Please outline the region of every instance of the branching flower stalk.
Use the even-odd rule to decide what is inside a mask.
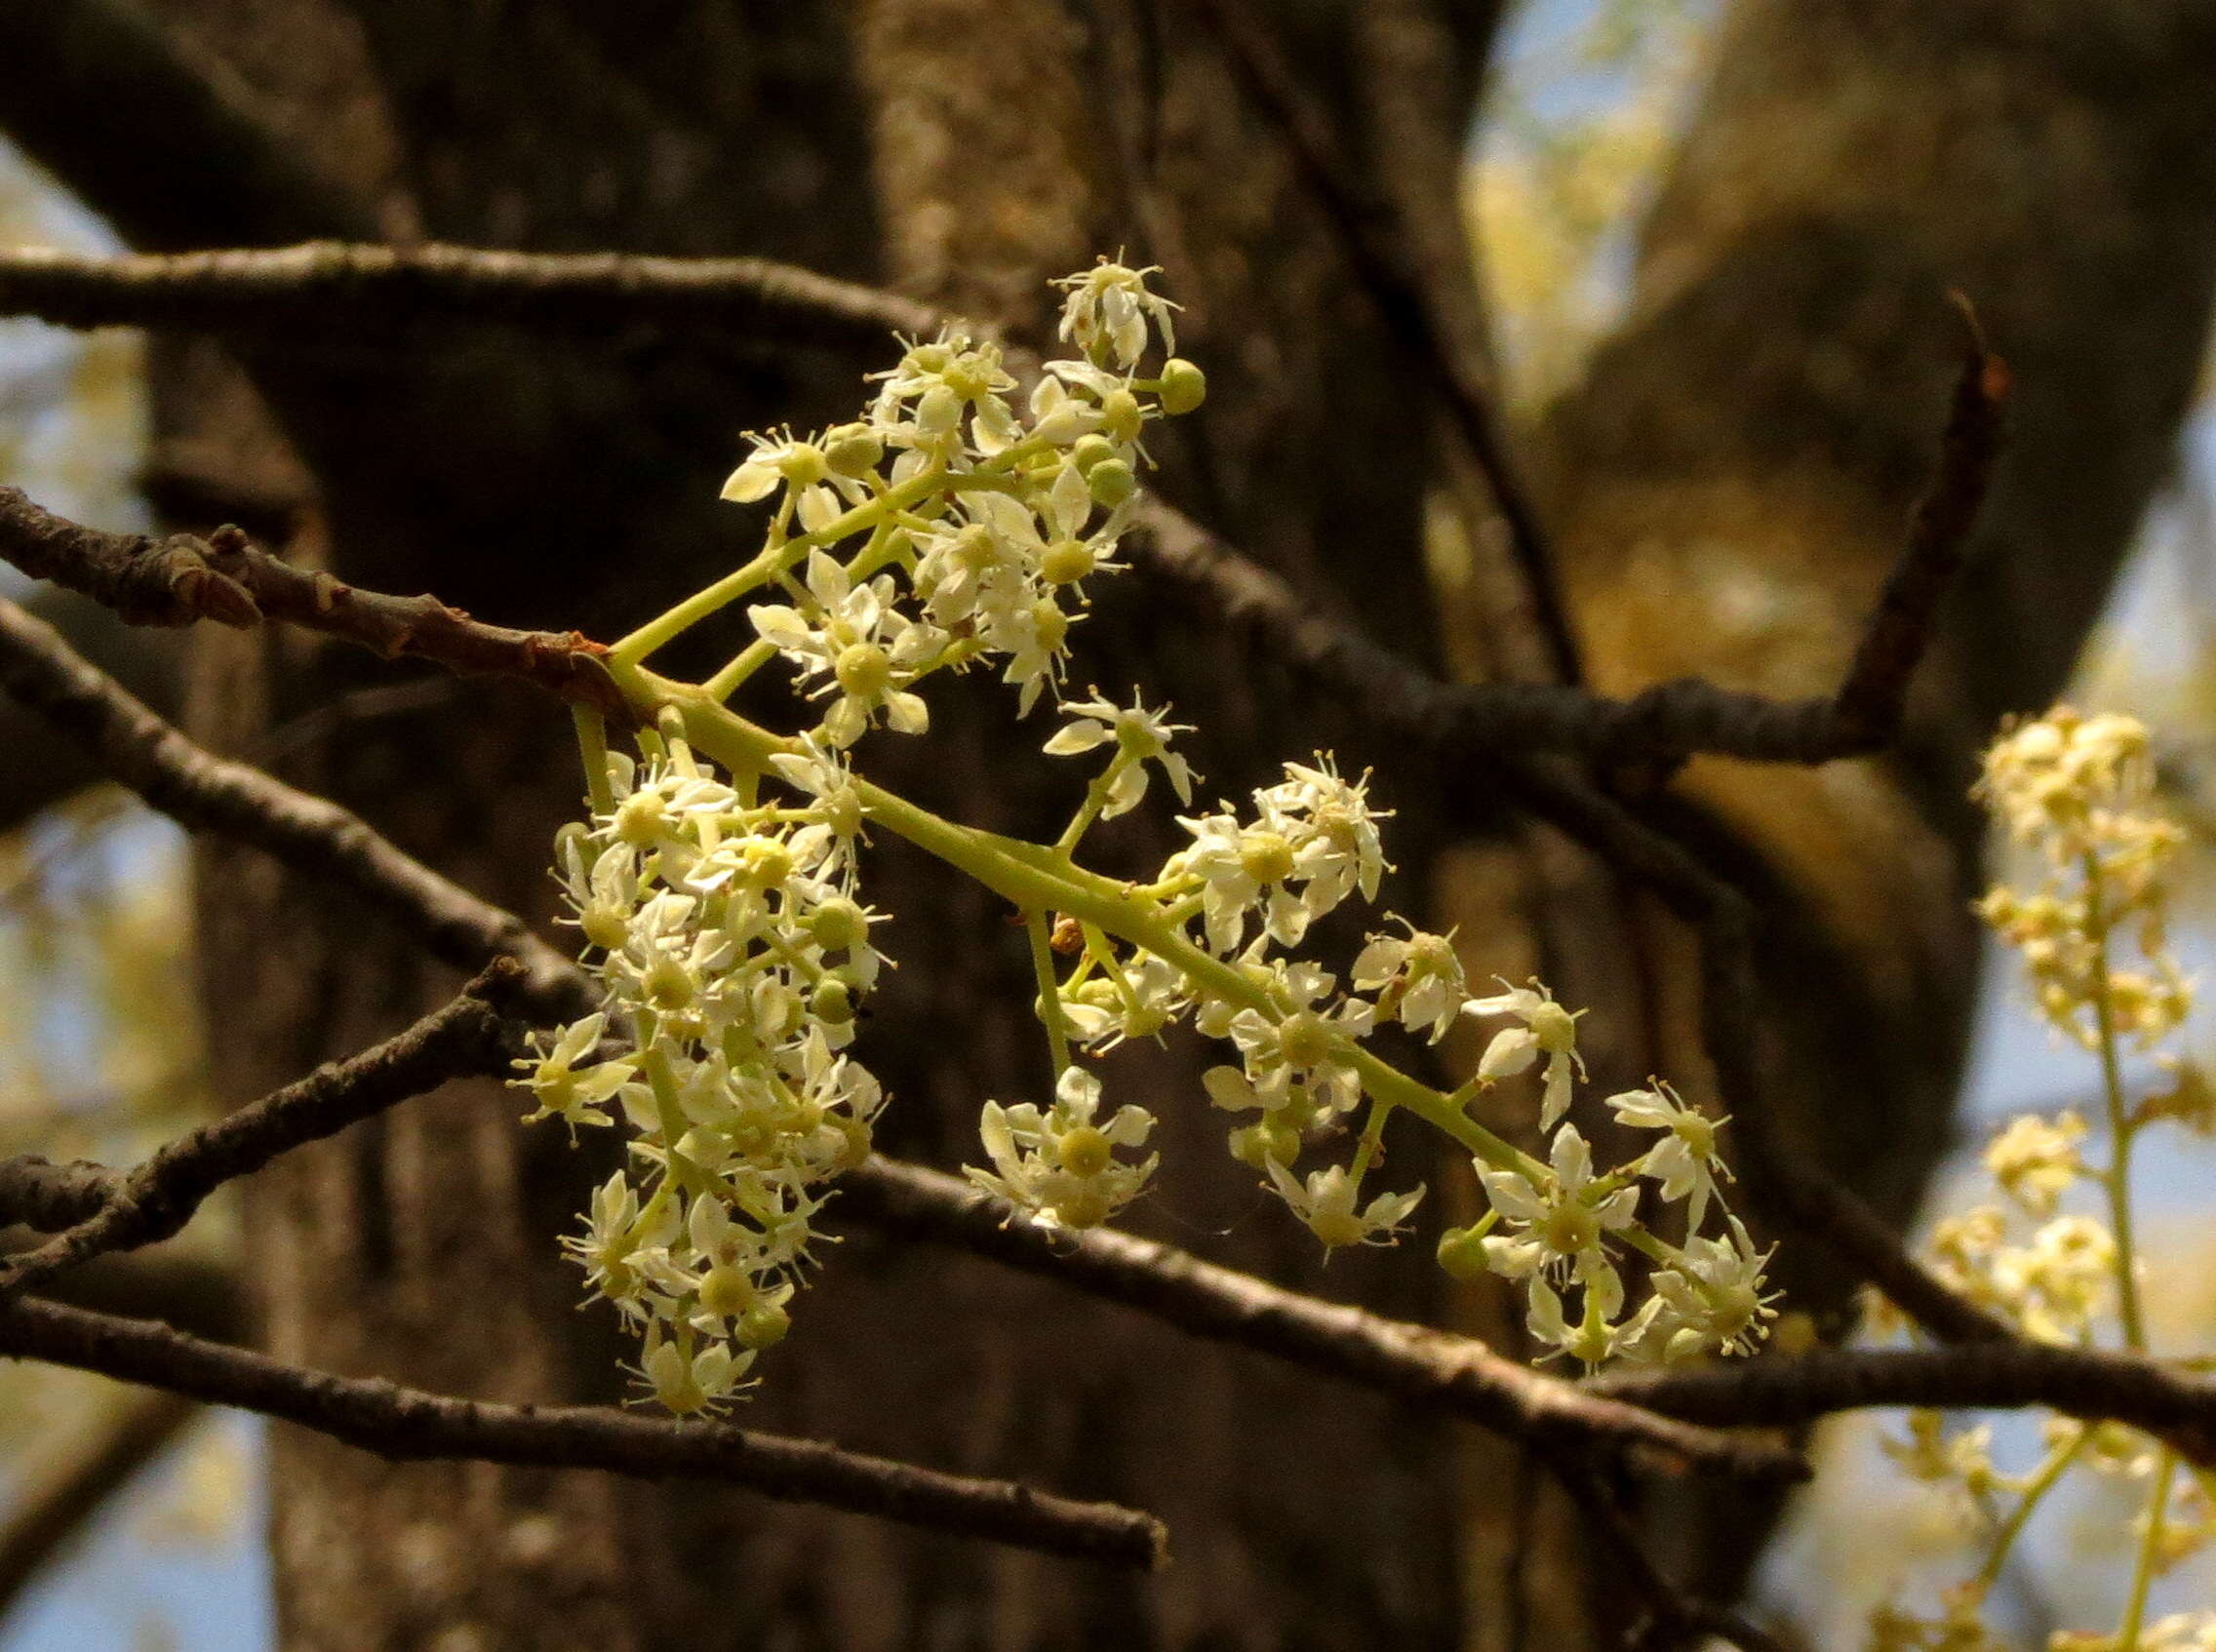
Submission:
[[[2192,1009],[2193,986],[2166,946],[2167,871],[2183,837],[2157,807],[2147,729],[2134,719],[2055,710],[2006,730],[1988,752],[1977,793],[2015,841],[2035,851],[2039,877],[2032,887],[1994,886],[1978,910],[2022,959],[2038,1011],[2060,1037],[2095,1057],[2107,1124],[2105,1164],[2087,1164],[2080,1150],[2089,1126],[2076,1111],[2016,1117],[1986,1148],[1985,1164],[2001,1198],[1938,1223],[1930,1245],[1935,1269],[1955,1286],[2038,1341],[2149,1352],[2129,1180],[2134,1145],[2148,1127],[2170,1122],[2206,1136],[2216,1129],[2216,1106],[2198,1073],[2162,1049]],[[1991,1529],[1977,1571],[1945,1593],[1936,1617],[1884,1607],[1871,1621],[1873,1652],[1975,1652],[2003,1645],[1984,1614],[2012,1550],[2038,1506],[2078,1469],[2141,1491],[2133,1567],[2119,1622],[2113,1632],[2065,1631],[2049,1636],[2051,1652],[2203,1652],[2216,1647],[2216,1610],[2147,1619],[2153,1582],[2164,1571],[2216,1537],[2216,1490],[2197,1473],[2176,1494],[2179,1461],[2173,1449],[2117,1425],[2051,1419],[2042,1460],[2023,1476],[2005,1475],[1993,1462],[1989,1428],[1948,1430],[1940,1412],[1915,1412],[1909,1440],[1888,1449],[1913,1477],[1955,1490]],[[2122,1078],[2127,1043],[2172,1075],[2170,1089],[2132,1102]],[[2079,1181],[2095,1185],[2108,1219],[2057,1212],[2063,1197]]]
[[[1493,1209],[1441,1241],[1442,1264],[1524,1282],[1534,1335],[1583,1363],[1751,1351],[1773,1316],[1755,1243],[1735,1218],[1699,1232],[1722,1196],[1716,1124],[1662,1084],[1608,1099],[1621,1123],[1656,1133],[1656,1146],[1603,1174],[1567,1112],[1577,1078],[1576,1016],[1536,984],[1473,998],[1451,940],[1387,914],[1343,975],[1295,953],[1317,922],[1351,900],[1373,902],[1388,863],[1368,787],[1321,754],[1249,798],[1178,816],[1188,842],[1143,879],[1110,877],[1078,859],[1090,828],[1140,806],[1159,779],[1189,809],[1195,782],[1166,709],[1063,694],[1071,626],[1084,618],[1089,582],[1116,570],[1152,421],[1191,412],[1206,396],[1202,371],[1173,354],[1173,308],[1137,270],[1107,261],[1069,279],[1059,335],[1071,347],[1022,398],[996,346],[954,330],[908,346],[862,419],[812,436],[758,435],[724,494],[771,509],[762,552],[613,646],[606,664],[638,717],[637,757],[612,751],[596,715],[578,714],[590,817],[561,834],[557,869],[606,1003],[520,1064],[540,1117],[631,1130],[628,1165],[599,1191],[574,1253],[642,1339],[641,1376],[670,1410],[712,1410],[744,1386],[756,1356],[784,1336],[831,1182],[866,1157],[882,1090],[851,1050],[856,1009],[889,964],[870,939],[884,916],[862,901],[860,850],[872,830],[897,835],[1006,900],[1023,919],[1038,986],[1047,1102],[983,1103],[975,1182],[1025,1220],[1076,1229],[1104,1223],[1148,1185],[1151,1113],[1105,1102],[1095,1057],[1187,1022],[1230,1056],[1206,1074],[1207,1102],[1234,1117],[1228,1145],[1327,1247],[1393,1241],[1424,1190],[1376,1191],[1386,1121],[1404,1111],[1470,1152]],[[1026,716],[1050,693],[1064,719],[1044,752],[1100,764],[1068,826],[1050,843],[1027,843],[940,817],[856,772],[849,754],[876,729],[925,735],[931,677],[996,669]],[[1436,1042],[1463,1015],[1506,1019],[1466,1084],[1442,1092],[1364,1045],[1390,1021]],[[1469,1116],[1477,1089],[1536,1065],[1544,1069],[1546,1160],[1522,1153]],[[756,640],[699,684],[663,677],[646,661],[700,621],[744,599]],[[728,699],[774,660],[788,668],[818,721],[784,733],[741,716]],[[1642,1218],[1642,1201],[1685,1205],[1682,1245]],[[1344,1121],[1358,1143],[1346,1160],[1298,1167]],[[1620,1265],[1634,1251],[1650,1265],[1651,1288],[1637,1306]]]

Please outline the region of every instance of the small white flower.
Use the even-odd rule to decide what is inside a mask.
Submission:
[[[642,897],[639,852],[626,845],[597,842],[574,822],[559,840],[559,877],[574,917],[561,922],[575,924],[587,945],[610,951],[621,945]]]
[[[1767,1333],[1767,1323],[1776,1318],[1775,1293],[1763,1293],[1763,1271],[1769,1253],[1757,1251],[1742,1222],[1732,1216],[1726,1237],[1689,1239],[1673,1267],[1656,1273],[1651,1284],[1668,1312],[1664,1358],[1681,1358],[1712,1350],[1727,1354],[1751,1354]]]
[[[1543,1055],[1547,1058],[1540,1125],[1542,1131],[1551,1129],[1569,1108],[1571,1078],[1585,1076],[1584,1064],[1576,1048],[1575,1020],[1586,1011],[1570,1012],[1555,1002],[1550,991],[1534,979],[1530,988],[1508,988],[1499,995],[1470,1001],[1463,1009],[1478,1016],[1512,1015],[1523,1024],[1495,1035],[1481,1059],[1478,1077],[1487,1084],[1526,1070]]]
[[[1149,321],[1159,331],[1165,350],[1174,351],[1173,313],[1177,306],[1146,288],[1146,276],[1160,273],[1159,265],[1136,269],[1103,258],[1090,270],[1061,278],[1054,284],[1068,291],[1058,331],[1059,336],[1096,360],[1111,360],[1127,370],[1135,366],[1147,347]]]
[[[999,346],[974,340],[961,329],[946,329],[933,340],[911,344],[897,368],[870,376],[885,381],[871,412],[870,426],[890,445],[916,451],[942,464],[959,458],[966,417],[970,442],[979,453],[989,455],[1004,451],[1021,436],[1020,427],[1005,397],[1016,388],[1015,380],[1005,371]]]
[[[1112,820],[1139,804],[1148,785],[1147,763],[1158,764],[1181,803],[1190,804],[1193,774],[1184,758],[1168,749],[1173,734],[1192,731],[1191,727],[1167,722],[1167,711],[1148,711],[1135,696],[1129,708],[1119,708],[1093,688],[1089,701],[1064,701],[1061,710],[1071,721],[1043,746],[1048,755],[1076,755],[1114,741],[1118,751],[1111,764],[1112,780],[1099,818]]]
[[[603,1108],[637,1079],[638,1069],[628,1061],[613,1058],[580,1068],[576,1065],[599,1046],[606,1025],[606,1014],[595,1013],[562,1030],[550,1049],[543,1044],[543,1035],[534,1035],[540,1051],[536,1059],[519,1058],[515,1063],[540,1105],[525,1120],[526,1123],[552,1117],[562,1118],[574,1133],[577,1125],[607,1125],[612,1121]]]
[[[2052,1121],[2029,1114],[2017,1117],[1988,1144],[1984,1154],[1985,1166],[1998,1184],[2036,1216],[2050,1216],[2062,1192],[2085,1170],[2077,1146],[2086,1133],[2085,1121],[2074,1110],[2065,1110]]]
[[[1671,1201],[1689,1198],[1686,1220],[1688,1232],[1700,1228],[1710,1199],[1718,1196],[1716,1177],[1731,1178],[1718,1157],[1716,1131],[1724,1121],[1712,1121],[1686,1105],[1669,1084],[1656,1082],[1653,1088],[1622,1092],[1606,1099],[1606,1104],[1626,1125],[1668,1132],[1667,1137],[1640,1160],[1640,1172],[1660,1182],[1660,1197]]]
[[[1543,1271],[1560,1277],[1574,1271],[1591,1286],[1595,1279],[1613,1275],[1604,1251],[1605,1236],[1633,1225],[1638,1199],[1636,1186],[1602,1194],[1595,1188],[1590,1148],[1573,1125],[1564,1125],[1555,1136],[1551,1152],[1551,1173],[1542,1187],[1523,1173],[1478,1165],[1479,1178],[1495,1209],[1517,1232],[1507,1236],[1488,1236],[1484,1241],[1484,1254],[1494,1271],[1512,1278],[1525,1278]]]
[[[1037,550],[1044,548],[1027,508],[1007,494],[988,492],[964,499],[968,518],[914,536],[918,562],[912,583],[934,622],[947,627],[990,625],[992,614],[1026,604],[1039,595],[1034,572]]]
[[[1002,681],[1019,688],[1018,716],[1027,716],[1046,687],[1059,682],[1065,663],[1067,631],[1076,618],[1062,610],[1051,595],[1041,594],[1004,609],[987,610],[979,635],[993,651],[1008,656]]]
[[[1195,841],[1166,864],[1165,878],[1188,874],[1201,880],[1204,925],[1212,948],[1225,953],[1240,944],[1248,917],[1259,908],[1267,935],[1285,945],[1295,945],[1306,932],[1311,916],[1289,884],[1296,870],[1295,846],[1282,820],[1268,816],[1252,824],[1243,824],[1225,808],[1211,814],[1177,819]]]
[[[1315,1006],[1331,994],[1335,977],[1312,964],[1301,962],[1272,967],[1271,995],[1276,1006],[1272,1014],[1248,1007],[1233,1014],[1227,1032],[1243,1055],[1246,1078],[1266,1111],[1275,1111],[1296,1085],[1317,1111],[1325,1116],[1351,1111],[1361,1100],[1362,1087],[1352,1049],[1374,1026],[1374,1007],[1361,999],[1343,999],[1327,1011]]]
[[[1064,995],[1063,1006],[1074,1039],[1088,1048],[1104,1051],[1128,1039],[1156,1038],[1189,1006],[1190,999],[1183,973],[1154,954],[1142,954],[1117,964],[1113,975],[1094,974]]]
[[[1408,931],[1405,937],[1372,934],[1352,967],[1351,981],[1358,990],[1377,996],[1380,1010],[1392,1013],[1411,1031],[1428,1032],[1429,1042],[1437,1043],[1462,1011],[1467,995],[1466,977],[1450,937],[1419,930],[1403,919],[1397,919]]]
[[[803,529],[812,532],[828,526],[841,512],[842,504],[857,504],[868,496],[868,489],[859,481],[833,471],[820,445],[813,441],[795,438],[788,429],[763,435],[749,435],[755,450],[725,482],[721,497],[734,502],[753,502],[767,497],[781,486],[790,489]]]
[[[2088,1217],[2064,1215],[2045,1222],[2035,1234],[2029,1246],[2000,1248],[1992,1259],[1992,1282],[2000,1301],[2034,1340],[2058,1343],[2078,1341],[2109,1297],[2115,1277],[2117,1241],[2105,1224]]]
[[[924,700],[905,687],[941,656],[950,638],[938,628],[911,620],[893,606],[894,586],[890,574],[855,584],[837,561],[819,550],[810,555],[806,584],[815,619],[785,604],[759,604],[747,611],[756,631],[795,664],[805,678],[829,678],[811,696],[837,695],[822,725],[823,738],[836,750],[851,746],[879,714],[898,732],[921,733],[929,728],[929,715]]]
[[[1281,1197],[1326,1248],[1337,1248],[1358,1243],[1390,1244],[1425,1193],[1422,1185],[1405,1194],[1379,1194],[1360,1212],[1355,1208],[1360,1190],[1345,1166],[1335,1165],[1309,1174],[1303,1183],[1295,1182],[1283,1163],[1273,1158],[1265,1161],[1268,1174]]]
[[[1601,1268],[1580,1276],[1583,1285],[1580,1317],[1568,1319],[1562,1297],[1543,1275],[1535,1274],[1528,1278],[1526,1327],[1532,1338],[1556,1355],[1567,1355],[1592,1370],[1600,1367],[1645,1332],[1656,1316],[1657,1304],[1652,1298],[1632,1320],[1620,1325],[1613,1322],[1623,1304],[1623,1285],[1612,1269]]]
[[[620,1170],[595,1191],[587,1218],[587,1229],[583,1238],[564,1238],[562,1247],[584,1267],[591,1295],[613,1301],[628,1319],[640,1317],[644,1279],[643,1262],[656,1257],[678,1234],[678,1213],[674,1203],[665,1201],[650,1216],[642,1209],[635,1190]]]
[[[662,1406],[680,1416],[716,1412],[743,1384],[740,1380],[754,1359],[750,1350],[734,1354],[728,1344],[712,1340],[695,1353],[688,1353],[690,1339],[665,1341],[651,1327],[640,1370]]]
[[[784,782],[814,799],[813,819],[794,834],[793,849],[806,862],[812,858],[835,870],[843,885],[851,885],[856,870],[856,845],[867,840],[863,830],[865,813],[860,792],[842,753],[812,731],[803,737],[801,753],[773,755],[770,759],[771,769]]]
[[[1123,1106],[1105,1124],[1095,1124],[1101,1083],[1094,1074],[1072,1066],[1058,1080],[1055,1104],[1045,1113],[1030,1103],[1006,1107],[987,1101],[980,1115],[980,1136],[998,1174],[967,1166],[969,1179],[1047,1225],[1082,1229],[1098,1226],[1138,1194],[1157,1167],[1158,1155],[1134,1164],[1117,1160],[1114,1150],[1141,1146],[1153,1127],[1154,1118],[1138,1106]]]
[[[1257,796],[1267,810],[1305,824],[1297,834],[1295,877],[1305,885],[1304,896],[1311,918],[1320,917],[1336,906],[1358,887],[1365,900],[1374,900],[1382,873],[1390,868],[1383,856],[1378,822],[1393,812],[1374,810],[1367,802],[1367,780],[1348,781],[1340,776],[1329,754],[1318,754],[1315,767],[1286,763],[1286,780]]]

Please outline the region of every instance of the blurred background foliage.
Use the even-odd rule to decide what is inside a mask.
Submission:
[[[0,1648],[252,1648],[269,1641],[252,1424],[158,1408],[100,1379],[9,1364],[0,1380]],[[183,846],[169,826],[105,787],[84,792],[0,837],[0,1150],[127,1161],[205,1114],[208,1100],[190,988]],[[1510,413],[1529,417],[1575,379],[1588,351],[1619,316],[1638,224],[1698,84],[1715,0],[1534,0],[1508,30],[1459,202],[1484,277]],[[2187,957],[2216,956],[2216,421],[2196,415],[2172,495],[2154,518],[2079,671],[2080,703],[2138,713],[2159,732],[2167,793],[2198,848],[2181,897]],[[1893,1473],[1878,1441],[1898,1419],[1865,1415],[1827,1426],[1817,1445],[1823,1472],[1773,1549],[1762,1588],[1807,1646],[1858,1646],[1866,1614],[1902,1577],[1934,1579],[1963,1534],[1962,1511]],[[144,429],[138,341],[124,333],[81,337],[28,323],[0,322],[0,474],[62,512],[111,528],[141,527],[145,513],[132,486]],[[2050,1624],[2111,1615],[2123,1579],[2124,1502],[2095,1489],[2043,1510],[2005,1583],[2013,1629],[2036,1646]],[[1972,1195],[1975,1149],[2008,1112],[2081,1102],[2095,1082],[2081,1055],[2052,1047],[1995,969],[1959,1125],[1963,1169],[1941,1186],[1932,1215]],[[2145,1175],[2158,1346],[2174,1353],[2216,1346],[2216,1270],[2208,1266],[2216,1158],[2180,1150]],[[113,245],[101,227],[0,144],[0,243],[99,249]],[[131,1482],[47,1558],[23,1513],[94,1468],[99,1446],[137,1427]],[[218,1271],[236,1239],[220,1201],[170,1249]],[[2166,1579],[2157,1608],[2216,1599],[2216,1571],[2204,1566]],[[2034,1421],[1997,1419],[2003,1456],[2036,1449]],[[1441,546],[1440,576],[1458,573],[1452,546]],[[2191,1036],[2214,1059],[2205,1016]]]
[[[208,1114],[209,1100],[191,988],[184,842],[171,825],[112,787],[96,786],[0,835],[0,1152],[130,1162]],[[0,1642],[14,1646],[133,1647],[243,1646],[266,1641],[251,1514],[253,1429],[79,1373],[11,1362],[0,1367]],[[82,336],[25,322],[0,321],[0,475],[60,510],[116,531],[143,527],[147,515],[133,484],[145,441],[139,339],[123,332]],[[0,144],[0,243],[101,251],[115,245],[102,227]],[[129,1486],[61,1547],[43,1513],[121,1468],[138,1468]],[[180,1267],[223,1268],[237,1238],[220,1200],[175,1249]],[[10,596],[27,583],[0,570]],[[114,1461],[119,1439],[136,1462]]]

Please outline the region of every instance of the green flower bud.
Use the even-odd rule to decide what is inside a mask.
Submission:
[[[597,902],[584,908],[579,916],[579,925],[584,937],[590,944],[613,952],[620,949],[628,937],[629,914],[620,907]]]
[[[1057,586],[1075,583],[1094,571],[1097,557],[1089,546],[1078,540],[1065,539],[1049,546],[1041,557],[1040,573],[1049,584]]]
[[[777,468],[789,485],[797,489],[811,486],[824,480],[828,472],[825,453],[812,443],[795,441],[789,446],[777,463]]]
[[[1071,460],[1082,474],[1088,476],[1095,466],[1118,456],[1118,450],[1115,444],[1096,432],[1083,437],[1071,451]]]
[[[1183,414],[1199,409],[1207,395],[1206,374],[1196,364],[1181,358],[1172,358],[1166,363],[1160,379],[1159,400],[1164,413],[1172,415]]]
[[[721,1265],[710,1270],[700,1280],[699,1297],[701,1307],[709,1313],[727,1317],[745,1314],[758,1302],[759,1292],[752,1279],[736,1266]]]
[[[811,939],[828,951],[839,951],[862,944],[867,939],[868,925],[866,915],[858,904],[845,896],[835,896],[819,904],[808,917],[806,925]]]
[[[1101,402],[1104,434],[1113,441],[1124,443],[1136,442],[1141,432],[1144,414],[1136,398],[1129,390],[1119,387],[1108,392]]]
[[[1301,1143],[1298,1131],[1280,1117],[1269,1116],[1253,1124],[1232,1131],[1228,1141],[1233,1157],[1260,1171],[1271,1161],[1288,1164],[1298,1156]]]
[[[884,452],[882,439],[868,424],[857,422],[838,426],[827,432],[823,444],[824,460],[832,473],[847,478],[859,478],[872,472],[882,459]]]
[[[1489,1270],[1484,1247],[1483,1238],[1474,1227],[1450,1229],[1441,1237],[1437,1251],[1439,1265],[1450,1276],[1459,1279],[1472,1279],[1486,1274]]]
[[[1063,1133],[1056,1144],[1062,1167],[1077,1176],[1096,1176],[1112,1162],[1112,1147],[1104,1133],[1092,1125],[1080,1125]]]
[[[774,1346],[784,1339],[791,1326],[790,1315],[782,1306],[764,1302],[747,1311],[740,1317],[734,1337],[742,1347],[759,1352]]]
[[[1101,506],[1111,508],[1124,502],[1137,492],[1137,482],[1129,464],[1121,458],[1109,458],[1095,465],[1086,477],[1091,497]]]

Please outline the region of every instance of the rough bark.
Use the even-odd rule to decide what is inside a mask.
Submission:
[[[1826,1160],[1904,1214],[1942,1137],[1972,970],[1963,894],[1974,830],[1957,796],[1969,744],[1995,714],[2052,689],[2165,462],[2206,319],[2211,38],[2203,2],[1990,0],[1951,9],[1746,0],[1646,241],[1634,316],[1549,428],[1552,510],[1594,673],[1610,688],[1689,671],[1780,690],[1829,687],[1922,477],[1951,362],[1941,291],[1969,290],[2027,389],[1985,556],[1901,765],[1743,780],[1695,765],[1670,807],[1761,884],[1784,913],[1777,978],[1817,985],[1774,1005],[1774,1090]],[[1276,138],[1181,7],[1143,0],[486,6],[440,0],[161,0],[160,20],[319,176],[389,234],[537,248],[771,254],[1038,327],[1044,277],[1120,244],[1164,265],[1218,396],[1189,438],[1163,443],[1166,490],[1313,591],[1419,651],[1430,625],[1418,548],[1430,419]],[[1591,1629],[1577,1537],[1499,1456],[1448,1454],[1434,1430],[988,1271],[852,1239],[826,1271],[752,1418],[933,1463],[1142,1503],[1171,1519],[1179,1564],[1145,1588],[830,1517],[492,1468],[390,1467],[284,1435],[273,1465],[281,1622],[290,1647],[1273,1645],[1574,1643]],[[618,630],[739,549],[742,530],[712,494],[741,424],[844,417],[863,362],[716,356],[653,330],[565,347],[489,328],[426,326],[372,338],[162,350],[155,478],[188,527],[251,506],[295,531],[295,551],[385,589],[429,588],[497,621]],[[417,1102],[264,1178],[251,1240],[272,1349],[321,1364],[510,1400],[605,1395],[615,1350],[550,1246],[594,1167],[486,1085]],[[327,722],[285,764],[473,888],[543,919],[547,837],[575,802],[558,713],[471,688],[431,709]],[[388,1031],[452,988],[370,921],[238,858],[203,866],[209,998],[224,1080],[242,1097]],[[1007,914],[890,856],[878,881],[904,965],[868,1041],[897,1095],[888,1144],[944,1164],[966,1155],[979,1098],[1044,1082]],[[1410,203],[1449,160],[1494,8],[1346,3],[1262,9],[1381,194]],[[1133,679],[1210,728],[1209,782],[1236,796],[1275,760],[1342,733],[1251,660],[1127,588],[1083,629],[1080,671],[1112,688]],[[1420,1316],[1433,1289],[1420,1248],[1317,1267],[1307,1241],[1222,1162],[1219,1121],[1170,1104],[1164,1151],[1175,1173],[1140,1220],[1244,1266]],[[1643,920],[1562,950],[1565,995],[1592,1001],[1603,1075],[1694,1071],[1679,938]],[[202,735],[250,756],[291,719],[388,678],[372,665],[255,643],[205,646],[196,672]],[[986,825],[1026,827],[1057,800],[1010,771],[1005,699],[953,695],[915,786]],[[174,246],[176,223],[128,169],[84,165],[73,177],[134,240]],[[1745,1559],[1748,1520],[1678,1523],[1685,1558],[1724,1576]],[[286,239],[297,167],[208,236]],[[1552,849],[1541,858],[1582,923],[1625,924],[1615,895]],[[1457,336],[1474,336],[1472,295],[1433,235],[1427,260]],[[1188,1057],[1132,1052],[1125,1081],[1190,1092]],[[1397,851],[1422,866],[1441,827],[1405,794]],[[1507,929],[1482,934],[1481,971],[1527,972]],[[1395,75],[1426,36],[1453,46],[1436,81]],[[1793,1278],[1820,1307],[1840,1281],[1800,1266]],[[1103,838],[1140,863],[1164,844]]]

